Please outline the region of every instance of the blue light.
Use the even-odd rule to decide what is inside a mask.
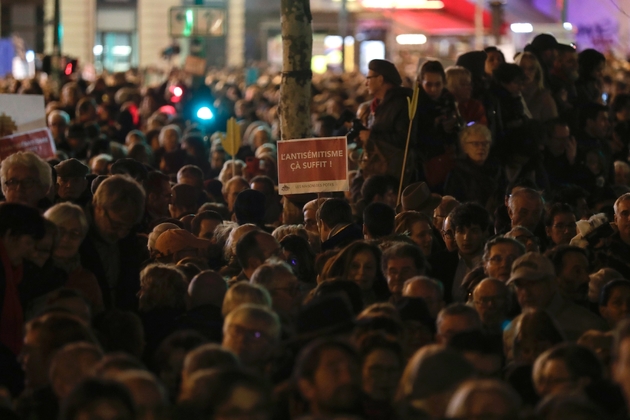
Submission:
[[[209,107],[206,106],[200,107],[197,112],[197,117],[202,120],[209,120],[213,118],[213,114]]]

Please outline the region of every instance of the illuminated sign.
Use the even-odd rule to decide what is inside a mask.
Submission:
[[[441,9],[445,7],[443,1],[437,0],[361,0],[361,5],[365,8],[394,9]]]

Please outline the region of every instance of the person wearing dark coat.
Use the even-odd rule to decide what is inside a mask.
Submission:
[[[365,178],[374,174],[386,174],[400,178],[401,174],[405,148],[409,126],[408,99],[412,93],[410,89],[401,87],[402,80],[394,64],[386,60],[377,59],[370,62],[366,83],[368,91],[373,97],[370,107],[370,113],[368,119],[368,130],[362,130],[358,136],[363,143],[368,158],[364,172]],[[410,170],[412,165],[407,165],[407,170]]]
[[[86,211],[90,226],[88,234],[81,246],[79,251],[82,266],[96,275],[102,293],[105,309],[115,307],[127,310],[136,310],[138,304],[137,293],[140,289],[139,274],[142,262],[148,258],[146,248],[137,236],[134,229],[139,222],[144,212],[145,196],[143,189],[137,182],[126,176],[120,175],[113,175],[101,183],[94,196],[93,202]]]
[[[444,189],[444,194],[452,196],[461,202],[475,201],[488,209],[496,207],[497,199],[499,168],[488,161],[488,157],[492,141],[490,130],[485,125],[475,124],[464,129],[460,135],[460,146],[464,154],[457,160],[455,168],[448,175]]]
[[[457,145],[458,131],[464,126],[464,121],[459,113],[453,96],[446,88],[446,76],[442,64],[437,61],[427,61],[421,67],[419,77],[420,89],[415,119],[417,149],[424,166],[424,178],[433,192],[441,193],[441,189],[448,173],[454,166],[457,153]]]

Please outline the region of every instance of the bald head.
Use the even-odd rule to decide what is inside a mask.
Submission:
[[[435,319],[440,311],[444,306],[443,293],[443,285],[437,280],[424,276],[417,276],[411,278],[405,282],[402,293],[404,297],[422,298],[426,303],[432,317]]]
[[[480,317],[483,325],[486,329],[497,332],[501,331],[504,321],[506,321],[509,307],[509,292],[508,288],[502,281],[495,279],[488,278],[481,281],[476,287],[473,292],[473,300],[474,306]]]
[[[227,291],[227,285],[224,279],[217,272],[210,270],[206,270],[195,276],[191,281],[188,288],[188,292],[190,307],[193,308],[203,305],[211,304],[217,307],[221,308],[223,303],[224,298]]]

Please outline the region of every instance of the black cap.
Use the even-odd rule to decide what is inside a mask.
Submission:
[[[402,84],[402,79],[398,71],[393,63],[387,60],[379,59],[375,59],[369,62],[368,68],[382,76],[386,82],[399,86]]]
[[[62,161],[58,164],[54,166],[54,168],[58,176],[62,178],[85,177],[89,172],[89,168],[78,160],[73,158]]]
[[[551,49],[555,49],[558,47],[558,43],[556,39],[553,35],[544,33],[545,34],[540,34],[535,37],[531,42],[531,46],[533,50],[542,52]]]

